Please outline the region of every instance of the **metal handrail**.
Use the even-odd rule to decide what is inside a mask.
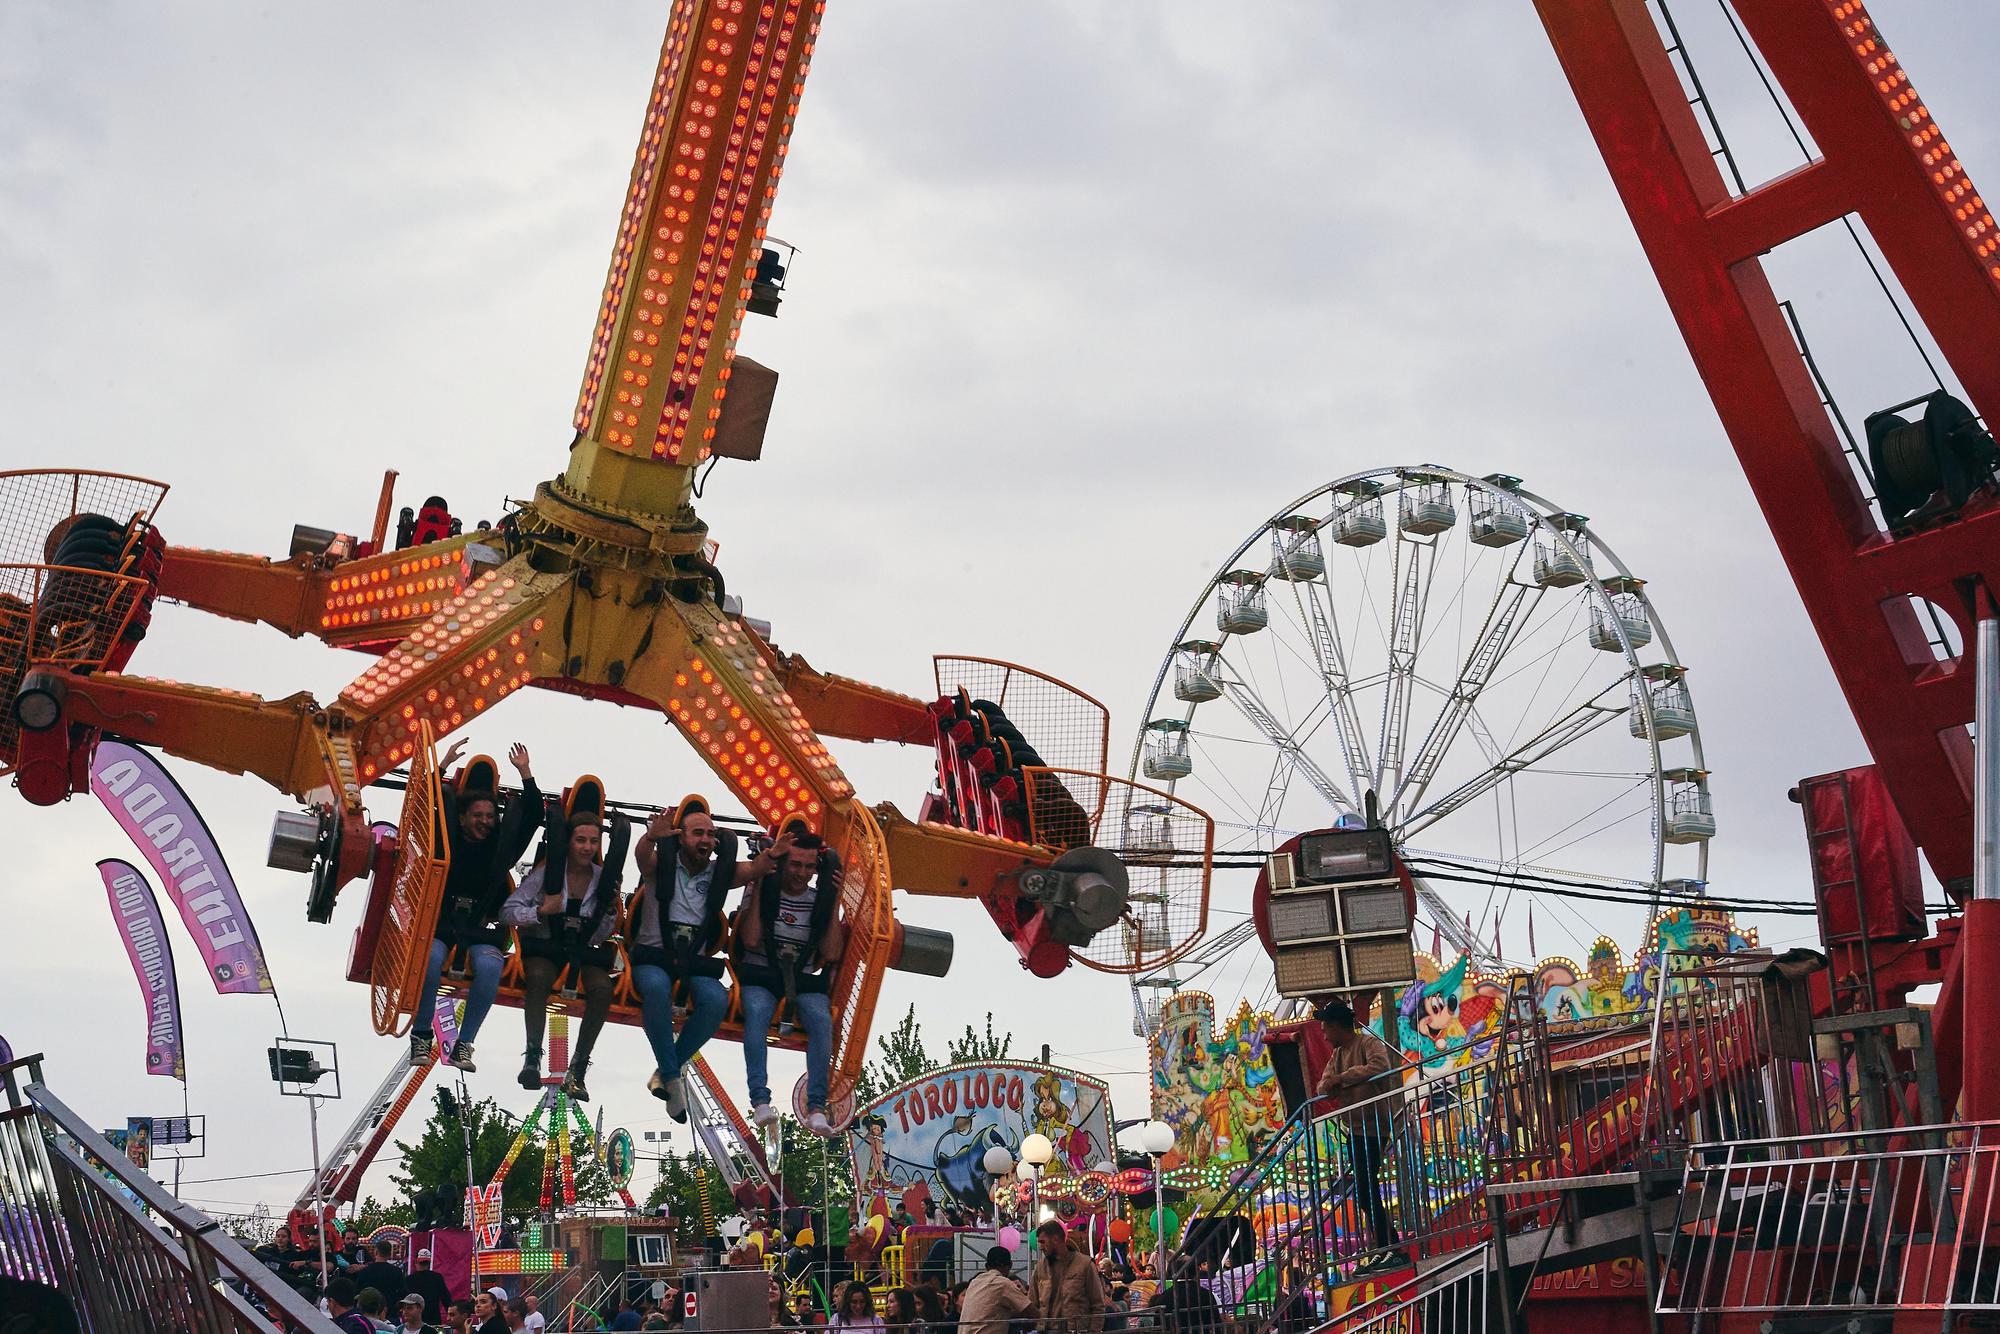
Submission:
[[[1986,1121],[1697,1145],[1690,1153],[1666,1264],[1674,1282],[1661,1281],[1657,1309],[1667,1313],[1787,1312],[1820,1314],[1941,1310],[2000,1310],[2000,1257],[1992,1243],[2000,1185],[2000,1122]],[[1885,1146],[1864,1152],[1841,1151],[1872,1141]]]
[[[333,1322],[276,1278],[213,1219],[180,1202],[128,1161],[42,1084],[39,1054],[0,1066],[8,1107],[0,1116],[0,1199],[10,1206],[7,1233],[0,1238],[21,1255],[11,1269],[56,1289],[72,1302],[84,1327],[108,1332],[136,1328],[153,1316],[181,1315],[190,1328],[239,1331],[268,1330],[273,1315],[293,1329],[338,1334]],[[0,1271],[8,1271],[9,1247],[0,1246]],[[18,1076],[25,1069],[29,1080],[24,1090]]]

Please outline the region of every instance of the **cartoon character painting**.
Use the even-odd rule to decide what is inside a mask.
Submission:
[[[1162,1008],[1160,1026],[1152,1044],[1155,1116],[1175,1128],[1177,1160],[1210,1162],[1225,1166],[1248,1162],[1285,1123],[1285,1110],[1265,1042],[1269,1018],[1242,1004],[1227,1025],[1217,1027],[1213,998],[1190,991],[1170,998]]]
[[[1051,1172],[1084,1171],[1114,1154],[1107,1085],[1087,1075],[1050,1066],[998,1061],[946,1067],[892,1088],[862,1109],[850,1134],[856,1191],[864,1209],[873,1201],[906,1196],[919,1187],[932,1199],[983,1215],[992,1211],[995,1179],[983,1166],[987,1152],[998,1146],[1018,1160],[1021,1142],[1031,1133],[1047,1134],[1059,1150]]]

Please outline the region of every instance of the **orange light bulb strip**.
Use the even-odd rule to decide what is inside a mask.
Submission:
[[[409,759],[417,750],[422,723],[428,722],[435,735],[443,737],[532,680],[533,647],[546,622],[535,611],[540,602],[533,588],[510,574],[494,569],[475,579],[451,605],[438,611],[342,692],[341,701],[368,718],[357,747],[362,757],[360,772],[363,785]]]
[[[693,8],[676,4],[671,17],[649,103],[603,297],[574,423],[576,429],[588,432],[598,409],[623,299],[647,221],[671,108],[670,101],[680,80]],[[623,406],[603,434],[606,442],[626,449],[635,442],[630,429],[639,419]],[[621,375],[625,388],[619,402],[629,406],[642,353],[637,348],[628,351]],[[651,247],[650,256],[654,266],[667,262],[668,252],[664,244]],[[662,270],[653,266],[647,275],[650,283],[662,282]],[[649,372],[653,356],[648,351],[642,360]],[[651,376],[635,384],[643,393]],[[667,272],[664,280],[671,284],[672,274]]]
[[[460,556],[454,551],[383,562],[329,579],[319,624],[322,630],[337,632],[436,612],[459,591],[462,582]]]
[[[1905,134],[1912,151],[1929,174],[1934,191],[1953,216],[1976,256],[1987,264],[1990,278],[2000,284],[2000,231],[1970,179],[1892,51],[1888,50],[1861,0],[1826,0],[1830,14],[1840,25],[1854,55],[1875,84],[1879,97]]]
[[[692,287],[681,325],[670,383],[677,392],[669,394],[655,429],[654,454],[680,458],[695,409],[694,389],[706,364],[729,275],[746,267],[736,262],[741,231],[769,139],[770,124],[799,26],[801,0],[767,0],[759,5],[754,28],[746,33],[745,0],[721,0],[703,38],[702,72],[721,74],[747,37],[749,41],[731,123],[721,149],[717,184],[694,261]],[[724,91],[719,78],[709,80],[710,100],[697,103],[701,122],[691,120],[682,127],[703,142],[711,139],[720,105],[714,94]],[[697,461],[707,458],[728,385],[719,376],[697,451]],[[728,335],[724,337],[725,361],[731,356],[746,294],[739,279]],[[810,54],[808,37],[794,88],[803,80]],[[776,164],[764,188],[767,197],[776,188]],[[779,137],[781,146],[792,125],[788,114]],[[694,148],[698,160],[707,150]]]
[[[853,789],[804,720],[802,713],[766,670],[747,633],[739,623],[725,622],[706,640],[707,655],[694,658],[675,676],[664,707],[718,776],[728,783],[748,809],[770,826],[797,815],[816,830],[824,828],[825,805],[852,797]]]

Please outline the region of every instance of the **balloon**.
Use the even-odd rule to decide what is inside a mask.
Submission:
[[[996,1239],[998,1245],[1011,1251],[1019,1248],[1022,1241],[1022,1234],[1018,1228],[1010,1225],[1000,1229]]]
[[[1112,1241],[1121,1244],[1129,1241],[1132,1235],[1133,1229],[1131,1223],[1122,1217],[1111,1221],[1109,1225],[1109,1236]]]

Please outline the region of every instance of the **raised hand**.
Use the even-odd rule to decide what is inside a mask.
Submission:
[[[524,781],[532,781],[531,763],[529,751],[523,743],[515,742],[508,750],[507,757],[510,763],[517,771]]]
[[[447,771],[452,767],[463,752],[467,744],[466,738],[461,737],[454,739],[439,761],[439,771]]]
[[[648,838],[657,839],[669,837],[675,832],[672,810],[662,810],[654,815],[648,823],[646,833]]]

